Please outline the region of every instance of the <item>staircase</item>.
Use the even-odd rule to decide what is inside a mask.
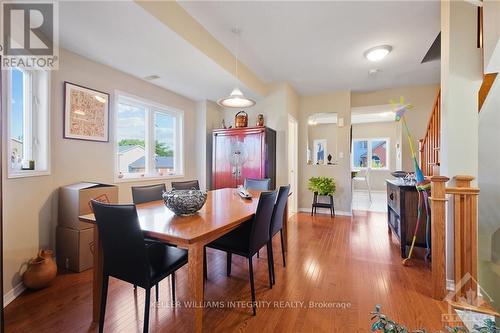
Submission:
[[[440,90],[438,90],[435,98],[431,115],[427,127],[425,137],[419,140],[419,163],[424,176],[431,176],[439,174],[440,158],[440,136],[441,132],[440,128],[441,114],[441,95]]]

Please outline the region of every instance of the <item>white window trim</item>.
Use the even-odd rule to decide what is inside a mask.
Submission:
[[[387,142],[386,161],[386,167],[380,168],[376,168],[370,167],[371,171],[390,171],[390,138],[384,137],[375,137],[373,138],[353,138],[352,143],[351,152],[352,150],[351,159],[351,170],[365,170],[369,167],[362,167],[354,166],[354,143],[358,141],[367,141],[367,151],[368,153],[367,160],[370,161],[372,160],[372,141],[380,141],[384,140]]]
[[[10,143],[11,135],[11,119],[12,107],[10,98],[12,90],[11,75],[10,70],[5,70],[2,76],[3,85],[6,87],[6,92],[4,102],[4,106],[7,111],[6,120],[4,123],[4,147],[7,157],[6,159],[7,163],[7,178],[10,179],[43,176],[47,176],[51,174],[51,119],[50,115],[51,105],[51,74],[49,70],[47,73],[47,124],[46,129],[47,151],[46,162],[47,166],[45,170],[15,170],[11,168],[10,160],[11,152],[11,147]],[[30,110],[33,106],[33,96],[29,97],[31,101]],[[32,115],[31,113],[29,121],[32,121]],[[24,119],[22,120],[25,122],[28,120]],[[32,148],[33,143],[31,145]]]
[[[115,90],[114,95],[113,120],[114,128],[113,132],[114,152],[114,183],[123,183],[143,181],[158,180],[179,179],[185,177],[184,161],[185,157],[183,144],[185,140],[185,128],[184,111],[170,106],[163,105],[123,91]],[[171,175],[163,175],[129,174],[125,177],[119,177],[119,161],[117,152],[118,150],[117,131],[118,119],[118,108],[120,97],[141,103],[166,114],[175,115],[176,117],[180,116],[181,120],[180,124],[176,123],[177,129],[180,133],[182,140],[173,141],[176,149],[174,150],[182,155],[178,158],[174,158],[174,169],[179,170],[181,172]],[[154,132],[147,125],[145,134],[148,139],[146,143],[146,154],[148,151],[147,142],[154,142]],[[148,112],[146,119],[147,124],[151,123],[151,119],[154,115],[154,109],[153,112]],[[145,165],[146,170],[148,170],[150,165]],[[146,164],[147,164],[148,159],[146,159]]]

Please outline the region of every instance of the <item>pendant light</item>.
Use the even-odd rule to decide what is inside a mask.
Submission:
[[[217,101],[217,104],[223,107],[232,108],[246,108],[254,106],[257,103],[253,100],[244,96],[243,92],[238,88],[238,79],[239,81],[238,72],[238,62],[239,42],[241,34],[241,30],[237,28],[234,28],[230,31],[235,34],[237,39],[237,46],[235,59],[236,61],[235,68],[236,66],[236,78],[235,87],[232,91],[229,96],[222,98]]]

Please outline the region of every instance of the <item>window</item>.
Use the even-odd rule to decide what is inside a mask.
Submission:
[[[49,174],[49,72],[40,70],[30,71],[18,69],[6,70],[8,99],[8,128],[7,133],[8,157],[8,177],[13,178]]]
[[[389,169],[389,139],[385,138],[377,138],[375,139],[354,139],[352,145],[352,167],[355,169],[365,168],[369,167],[373,169]]]
[[[176,110],[118,92],[117,96],[116,122],[117,126],[116,135],[117,145],[116,171],[118,179],[169,177],[182,176],[183,172],[182,154],[183,122],[183,112]]]

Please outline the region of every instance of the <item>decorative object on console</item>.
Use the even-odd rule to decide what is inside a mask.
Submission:
[[[52,280],[56,277],[57,273],[57,266],[53,259],[53,251],[49,250],[45,250],[41,249],[36,257],[31,259],[28,263],[28,267],[23,276],[23,283],[27,288],[36,290],[44,288],[48,286]]]
[[[68,82],[64,82],[64,138],[71,139],[76,139],[92,141],[109,142],[109,94],[78,85]]]
[[[330,165],[334,164],[331,162],[333,157],[332,156],[331,154],[328,154],[327,161],[328,159],[328,163],[326,164]]]
[[[239,111],[235,116],[235,128],[240,128],[247,127],[248,125],[248,114],[244,111]]]
[[[225,123],[225,119],[222,119],[221,126],[222,129],[226,129],[227,128]]]
[[[425,207],[426,219],[426,258],[430,257],[430,225],[431,221],[430,219],[431,213],[430,215],[429,197],[431,188],[431,184],[430,180],[424,178],[423,174],[419,166],[413,144],[413,139],[406,122],[405,113],[412,108],[412,105],[408,103],[405,104],[404,98],[401,96],[398,104],[394,100],[390,100],[391,105],[395,107],[394,111],[396,115],[396,121],[401,121],[406,132],[412,156],[412,158],[415,170],[415,185],[419,196],[418,203],[418,209],[417,220],[409,253],[407,258],[403,260],[403,265],[407,265],[409,260],[411,257],[416,240],[420,223],[424,216],[423,211]]]
[[[318,165],[323,164],[325,164],[325,159],[327,152],[327,140],[325,139],[318,139],[313,141],[314,149],[314,164]]]
[[[259,114],[257,117],[257,121],[256,126],[260,127],[263,126],[264,126],[264,116],[263,114]]]
[[[182,216],[188,216],[193,215],[203,207],[207,199],[207,192],[199,190],[173,190],[166,192],[164,192],[162,196],[164,200],[166,206],[171,210],[177,215]]]
[[[250,128],[219,129],[213,131],[212,185],[212,189],[229,188],[235,188],[239,185],[243,185],[244,178],[254,178],[258,179],[267,178],[271,178],[271,189],[275,189],[276,179],[276,131],[267,127],[254,127]]]

